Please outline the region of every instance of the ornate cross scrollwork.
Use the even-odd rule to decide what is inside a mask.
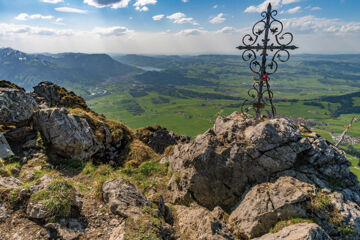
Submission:
[[[290,58],[289,50],[294,50],[299,48],[291,44],[293,40],[293,34],[288,32],[283,33],[283,24],[274,17],[279,13],[275,10],[272,10],[271,4],[269,3],[267,10],[261,13],[262,19],[254,24],[252,30],[252,34],[246,34],[242,40],[243,45],[236,48],[243,51],[242,56],[242,60],[249,62],[249,66],[254,75],[254,83],[252,88],[248,91],[248,95],[251,97],[251,100],[245,100],[242,106],[242,112],[248,112],[251,108],[255,110],[257,118],[260,118],[261,110],[267,106],[271,106],[272,117],[275,117],[276,110],[272,101],[273,97],[273,93],[270,88],[270,75],[274,74],[277,71],[279,62],[287,62]],[[268,55],[271,53],[272,57]],[[268,95],[265,98],[264,95]]]

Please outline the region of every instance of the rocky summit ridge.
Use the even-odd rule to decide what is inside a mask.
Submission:
[[[50,82],[41,83],[30,93],[10,82],[0,80],[0,239],[105,239],[116,240],[135,239],[228,240],[236,239],[291,240],[300,239],[315,240],[360,239],[360,191],[358,179],[347,168],[350,164],[344,153],[315,133],[284,118],[255,120],[237,113],[224,117],[218,117],[213,127],[193,140],[185,136],[179,136],[159,126],[152,126],[134,131],[121,123],[107,119],[102,115],[91,111],[82,98]]]

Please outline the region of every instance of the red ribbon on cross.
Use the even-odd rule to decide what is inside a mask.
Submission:
[[[262,79],[266,80],[268,77],[267,73],[266,75],[265,73],[262,78]]]

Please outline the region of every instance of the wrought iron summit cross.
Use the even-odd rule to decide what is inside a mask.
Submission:
[[[255,111],[257,120],[261,117],[261,109],[264,109],[266,105],[271,107],[272,117],[275,116],[276,111],[272,101],[273,97],[273,93],[270,89],[269,81],[270,77],[269,76],[275,73],[278,68],[278,61],[282,62],[286,62],[290,59],[290,54],[288,50],[294,50],[299,48],[291,44],[293,40],[293,34],[288,32],[283,33],[283,24],[278,20],[274,18],[277,14],[277,10],[272,10],[271,4],[269,3],[267,10],[261,13],[262,19],[254,24],[252,30],[252,34],[246,34],[242,40],[243,46],[236,47],[240,50],[244,50],[242,54],[242,59],[245,61],[250,61],[249,66],[254,75],[254,83],[252,88],[248,92],[249,96],[252,97],[252,101],[246,100],[243,104],[242,111],[246,113],[249,109],[249,101]],[[270,59],[270,61],[268,61],[269,52],[275,52]],[[259,62],[257,58],[257,52],[260,52],[261,61]],[[268,96],[267,99],[263,97],[266,92]]]

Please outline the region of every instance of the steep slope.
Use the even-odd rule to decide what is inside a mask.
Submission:
[[[237,113],[224,117],[218,117],[213,127],[193,140],[177,136],[158,126],[141,129],[135,132],[119,122],[111,121],[89,109],[83,99],[50,82],[38,84],[30,95],[21,88],[8,82],[0,82],[0,184],[0,239],[109,239],[113,240],[138,239],[224,240],[271,239],[293,240],[297,238],[319,240],[360,239],[360,189],[358,180],[348,169],[349,163],[344,153],[313,132],[284,118],[255,120]]]

